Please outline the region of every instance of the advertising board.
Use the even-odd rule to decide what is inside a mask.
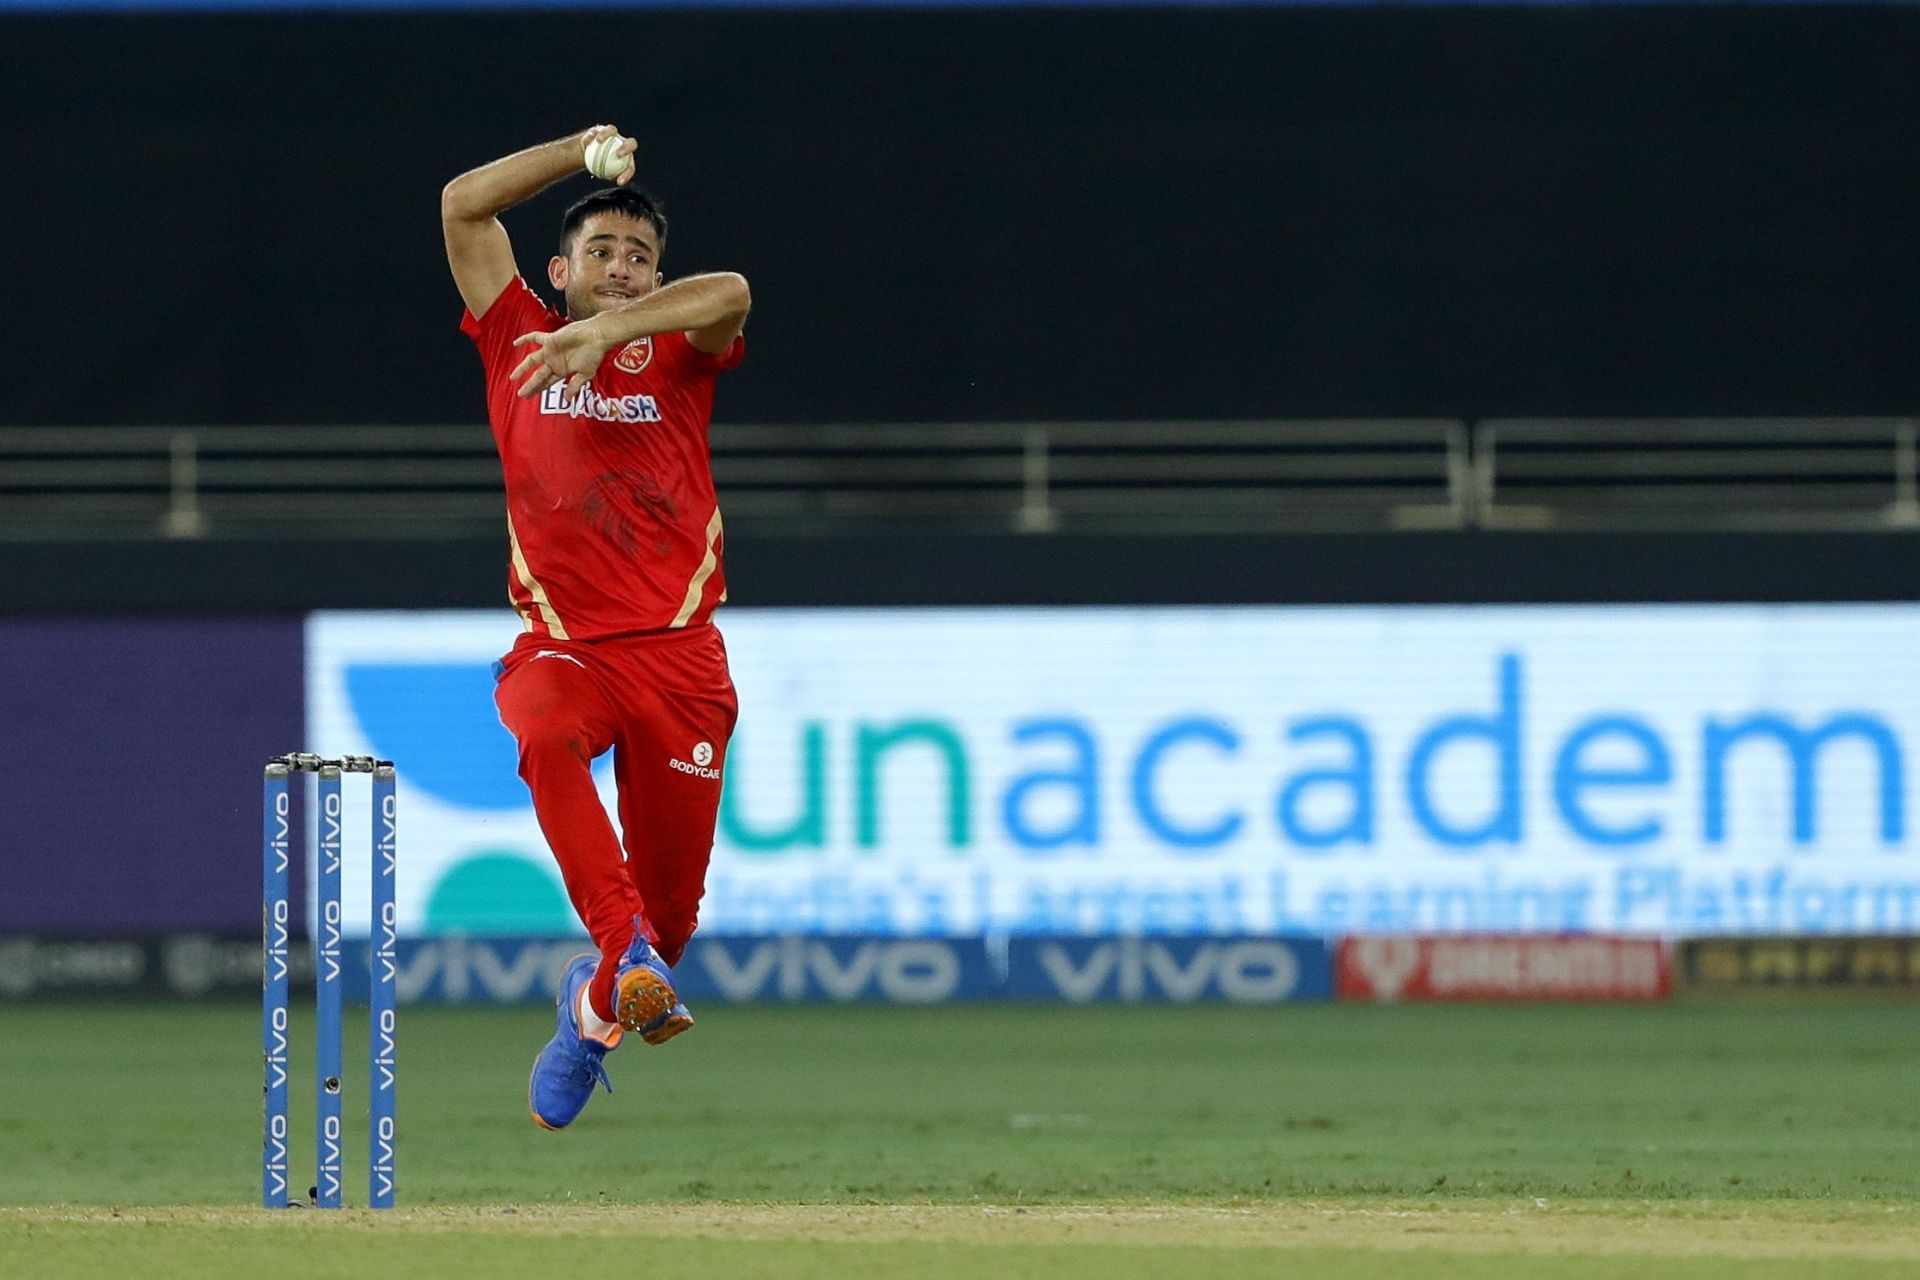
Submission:
[[[1578,935],[1380,935],[1343,938],[1337,948],[1335,984],[1339,999],[1394,1003],[1403,1000],[1460,1001],[1579,1001],[1616,1002],[1663,1000],[1671,991],[1671,975],[1666,945],[1653,939]]]
[[[1217,1000],[1237,1004],[1270,1004],[1300,1000],[1324,1000],[1331,996],[1331,956],[1321,939],[1262,937],[1133,937],[1052,938],[1015,937],[1009,941],[1006,992],[1011,998],[1087,1003],[1108,1001],[1186,1003]]]
[[[1920,607],[1898,606],[1671,607],[731,610],[721,616],[741,700],[702,921],[703,936],[788,931],[906,936],[1618,932],[1645,936],[1920,932],[1920,874],[1909,817],[1907,755],[1920,723]],[[513,642],[518,622],[507,613],[315,614],[308,625],[308,717],[315,750],[386,755],[401,762],[402,931],[541,934],[575,927],[492,704],[491,661]],[[365,929],[363,896],[349,890],[349,928]]]
[[[1813,989],[1920,989],[1920,937],[1847,937],[1805,936],[1770,938],[1719,938],[1687,939],[1676,945],[1675,966],[1677,980],[1691,989],[1783,987]]]

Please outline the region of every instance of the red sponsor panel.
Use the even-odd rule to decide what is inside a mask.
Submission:
[[[1386,1002],[1402,1000],[1455,1001],[1653,1001],[1667,998],[1672,983],[1668,948],[1657,939],[1583,935],[1487,935],[1374,935],[1342,938],[1337,948],[1335,981],[1337,998]]]

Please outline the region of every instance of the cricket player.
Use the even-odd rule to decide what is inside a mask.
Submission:
[[[480,349],[491,428],[504,471],[510,556],[509,594],[525,630],[496,668],[498,714],[518,743],[519,769],[574,906],[599,950],[568,965],[559,995],[557,1032],[535,1059],[528,1093],[533,1120],[551,1130],[570,1125],[599,1084],[612,1091],[602,1059],[630,1032],[658,1045],[694,1023],[676,992],[673,970],[694,930],[713,838],[726,749],[738,710],[723,643],[711,615],[726,597],[721,517],[711,476],[708,431],[716,378],[741,363],[750,297],[746,279],[726,272],[664,282],[659,269],[668,225],[656,203],[633,187],[635,142],[606,124],[474,168],[444,187],[442,217],[448,263],[467,310],[460,327]],[[500,213],[587,166],[590,147],[618,137],[592,154],[615,184],[588,194],[567,211],[545,277],[565,302],[558,312],[520,276]],[[622,835],[617,835],[592,781],[591,761],[612,748]]]

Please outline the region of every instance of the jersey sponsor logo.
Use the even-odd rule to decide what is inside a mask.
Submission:
[[[635,394],[616,397],[603,396],[589,385],[570,401],[565,395],[564,383],[554,383],[541,394],[540,407],[542,414],[594,419],[606,422],[633,422],[656,423],[663,421],[655,398],[649,395]]]
[[[652,336],[646,336],[631,342],[621,349],[614,359],[615,368],[630,374],[639,374],[649,365],[653,356]]]
[[[567,661],[586,670],[585,664],[576,656],[565,652],[547,649],[541,649],[535,655],[534,660],[550,658]]]
[[[722,776],[719,769],[710,767],[713,757],[713,749],[710,742],[702,741],[694,745],[692,752],[693,764],[677,758],[670,758],[669,763],[671,768],[689,775],[717,781]]]

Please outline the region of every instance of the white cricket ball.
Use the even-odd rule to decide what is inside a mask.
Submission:
[[[614,180],[627,166],[631,157],[617,155],[617,150],[625,140],[623,136],[615,134],[587,144],[585,151],[585,167],[593,176],[606,180]]]

